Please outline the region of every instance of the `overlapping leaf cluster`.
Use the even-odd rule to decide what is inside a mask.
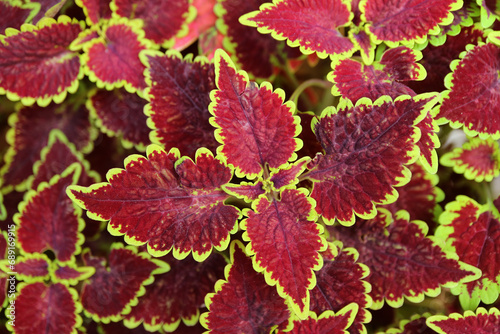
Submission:
[[[500,327],[500,192],[494,183],[500,174],[500,109],[498,8],[488,2],[453,0],[313,0],[178,0],[174,1],[102,0],[22,1],[0,0],[0,113],[5,139],[0,177],[0,285],[1,322],[12,333],[138,332],[215,333],[408,333],[415,332],[460,333],[461,328],[486,333]],[[8,293],[10,276],[17,282],[15,296]],[[15,300],[15,318],[9,311]]]

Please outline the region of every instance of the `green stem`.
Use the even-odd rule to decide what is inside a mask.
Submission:
[[[333,84],[329,82],[324,80],[318,79],[309,79],[300,84],[291,95],[290,100],[294,102],[297,106],[298,99],[301,94],[308,88],[314,86],[330,90]]]

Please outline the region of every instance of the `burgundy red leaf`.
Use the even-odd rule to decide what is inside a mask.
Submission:
[[[391,45],[396,45],[401,42],[406,43],[415,41],[419,43],[423,42],[428,34],[434,34],[439,33],[440,29],[439,25],[447,25],[451,23],[453,19],[451,12],[458,9],[462,6],[463,2],[456,0],[433,0],[429,1],[415,0],[392,1],[376,0],[369,0],[361,2],[362,19],[367,23],[365,29],[373,35],[377,43],[385,42]]]
[[[24,105],[32,105],[35,101],[42,106],[46,106],[53,100],[60,104],[66,97],[67,93],[75,93],[83,74],[80,68],[80,55],[70,50],[69,46],[82,30],[83,23],[65,16],[60,16],[57,21],[50,18],[43,19],[37,26],[25,25],[21,31],[7,29],[5,38],[0,39],[0,94],[6,94],[9,99],[13,101],[21,100]]]
[[[4,157],[6,163],[2,168],[2,187],[8,191],[14,187],[18,190],[24,190],[27,186],[25,182],[33,173],[33,166],[36,161],[40,159],[40,152],[48,143],[50,132],[54,129],[59,129],[65,134],[69,141],[75,144],[76,149],[83,152],[88,152],[92,147],[93,134],[89,118],[88,110],[83,106],[74,105],[70,103],[59,105],[53,103],[44,108],[38,106],[24,107],[10,117],[9,123],[12,124],[12,128],[7,134],[7,141],[10,146]]]
[[[460,148],[456,148],[442,156],[440,161],[443,166],[453,167],[454,173],[464,174],[465,178],[479,182],[485,181],[490,182],[496,177],[500,175],[500,148],[498,142],[490,138],[484,140],[477,138],[472,138]]]
[[[329,74],[328,79],[334,83],[332,90],[333,95],[340,95],[354,102],[365,96],[373,101],[385,94],[394,98],[406,94],[412,96],[416,95],[411,89],[402,82],[416,80],[421,80],[425,75],[424,67],[416,62],[423,56],[420,53],[403,46],[399,47],[390,49],[385,52],[380,60],[371,65],[365,65],[359,62],[349,58],[341,58],[335,57],[332,63],[333,71]]]
[[[42,282],[30,283],[32,284],[20,283],[18,286],[19,293],[15,300],[15,326],[11,326],[8,321],[7,328],[12,331],[18,333],[47,333],[70,334],[75,333],[77,327],[81,326],[82,320],[79,314],[81,311],[81,306],[78,301],[78,295],[75,290],[60,283],[46,285]]]
[[[156,331],[161,328],[168,332],[174,331],[182,322],[190,326],[198,322],[200,309],[204,304],[206,294],[212,291],[216,281],[224,276],[225,259],[220,254],[213,254],[203,262],[197,262],[189,258],[179,261],[170,256],[162,259],[169,264],[171,268],[169,272],[156,276],[153,284],[146,286],[146,294],[139,298],[138,304],[132,308],[131,312],[125,316],[127,327],[134,327],[142,322],[147,331]]]
[[[238,176],[246,175],[250,178],[261,175],[266,164],[271,168],[277,168],[296,157],[295,151],[300,148],[301,141],[294,138],[299,132],[299,117],[293,116],[294,106],[292,102],[283,103],[285,93],[279,89],[273,92],[271,85],[265,82],[259,86],[255,83],[249,81],[245,72],[237,72],[232,62],[227,54],[221,50],[216,53],[215,61],[217,90],[211,94],[212,102],[210,106],[210,112],[215,116],[210,121],[216,127],[215,134],[217,140],[223,144],[217,151],[224,156],[228,163],[234,165]]]
[[[368,294],[372,287],[364,280],[369,274],[369,269],[363,264],[357,262],[359,255],[357,251],[353,248],[344,248],[339,241],[334,244],[330,243],[328,249],[322,253],[324,264],[322,268],[316,273],[316,285],[311,291],[311,295],[310,310],[318,314],[322,313],[329,310],[337,312],[352,303],[356,303],[359,309],[348,332],[352,334],[366,333],[366,329],[363,324],[371,321],[371,313],[366,310],[371,305],[372,301]]]
[[[400,322],[400,326],[398,329],[392,328],[384,332],[384,334],[435,334],[435,331],[430,328],[427,324],[426,321],[431,314],[427,313],[423,315],[414,315],[409,319],[405,319]]]
[[[304,320],[293,320],[293,329],[290,331],[282,331],[280,330],[276,333],[282,334],[286,333],[299,334],[305,333],[316,334],[321,334],[325,333],[334,334],[343,334],[347,332],[346,330],[351,326],[358,309],[358,304],[352,303],[336,313],[332,311],[325,311],[318,317],[314,312],[310,312],[309,317]]]
[[[137,298],[145,293],[144,285],[153,283],[153,274],[159,274],[167,272],[170,268],[167,264],[161,261],[152,259],[145,253],[139,253],[132,247],[124,247],[120,244],[113,244],[107,260],[101,257],[93,256],[87,251],[82,254],[85,265],[95,267],[95,274],[83,285],[80,299],[86,315],[97,321],[109,322],[109,320],[116,321],[120,320],[122,315],[130,312],[131,306],[137,303]]]
[[[145,69],[139,58],[139,52],[151,47],[150,42],[144,38],[144,31],[139,28],[140,24],[137,20],[133,21],[129,21],[125,19],[115,19],[108,21],[102,29],[102,37],[95,39],[88,43],[83,45],[83,49],[85,53],[82,58],[85,65],[85,71],[91,81],[95,82],[99,88],[105,88],[108,90],[124,87],[128,92],[133,93],[146,87],[143,74]]]
[[[79,282],[87,279],[95,273],[95,267],[77,267],[76,264],[69,262],[71,263],[65,264],[61,264],[59,263],[53,267],[50,273],[52,282],[60,282],[64,284],[77,285]]]
[[[373,300],[372,309],[380,309],[386,300],[391,307],[400,307],[404,301],[404,297],[410,301],[418,303],[424,299],[424,295],[436,296],[440,293],[441,287],[453,287],[460,283],[473,281],[480,276],[480,271],[471,265],[458,261],[458,256],[454,253],[443,250],[439,239],[426,236],[428,229],[427,225],[420,221],[409,221],[409,214],[405,211],[399,211],[394,216],[388,211],[384,209],[379,209],[378,214],[374,219],[359,222],[353,227],[348,228],[338,225],[331,228],[332,234],[336,239],[341,241],[347,246],[356,248],[360,255],[359,262],[366,264],[370,269],[370,275],[366,278],[373,288],[370,294]]]
[[[427,321],[428,326],[439,334],[463,334],[465,328],[472,333],[483,334],[494,333],[498,333],[498,329],[500,328],[500,312],[497,308],[492,308],[488,311],[482,307],[476,309],[476,313],[467,310],[463,315],[457,313],[453,313],[448,316],[439,315],[431,316]]]
[[[181,37],[187,33],[187,29],[186,24],[193,20],[196,13],[190,5],[190,0],[172,0],[168,1],[142,0],[114,0],[112,3],[113,12],[119,16],[131,19],[140,19],[143,23],[143,27],[146,38],[163,47],[167,48],[173,45],[173,38],[177,36]]]
[[[284,300],[278,294],[275,289],[267,284],[263,275],[255,271],[252,265],[252,260],[245,254],[244,247],[239,241],[234,241],[230,247],[231,264],[226,267],[225,272],[226,280],[219,280],[215,285],[215,293],[208,294],[205,300],[209,312],[201,315],[200,323],[213,334],[225,334],[231,332],[245,333],[262,332],[267,332],[288,320],[290,313]]]
[[[271,285],[277,285],[277,289],[280,296],[288,300],[295,313],[302,319],[308,317],[310,297],[309,291],[315,286],[316,281],[314,272],[320,269],[323,264],[322,258],[318,252],[326,249],[326,243],[322,236],[323,229],[315,223],[314,201],[307,197],[307,191],[303,189],[286,189],[281,192],[281,199],[269,201],[266,197],[261,197],[253,203],[252,210],[245,209],[244,213],[248,218],[242,221],[241,227],[245,232],[242,238],[250,243],[247,249],[253,260],[255,270],[263,272],[267,282]]]
[[[481,205],[466,196],[458,196],[457,200],[446,205],[445,211],[439,218],[440,225],[436,231],[436,236],[445,239],[451,250],[458,254],[460,261],[478,267],[483,273],[478,280],[456,287],[452,292],[456,294],[461,293],[460,299],[465,308],[470,308],[465,305],[478,305],[480,300],[488,304],[492,303],[498,298],[500,290],[500,222],[497,211],[491,208],[489,204]]]
[[[469,46],[463,58],[450,64],[454,72],[446,77],[445,84],[449,90],[443,93],[443,101],[439,108],[436,118],[441,124],[449,122],[453,128],[463,127],[464,131],[471,136],[479,135],[483,139],[489,136],[496,140],[500,138],[500,116],[498,112],[500,97],[500,83],[498,79],[498,72],[500,68],[500,47],[490,43],[480,43],[476,46]]]
[[[289,0],[287,1],[274,1],[273,4],[267,3],[261,6],[259,10],[251,12],[241,17],[240,22],[246,25],[254,27],[261,33],[271,33],[274,38],[280,40],[287,39],[289,45],[293,47],[300,46],[301,53],[308,54],[316,52],[320,58],[325,58],[329,55],[339,55],[350,56],[355,50],[353,42],[342,34],[338,29],[349,25],[354,16],[348,2],[338,0],[306,2],[297,0]]]
[[[80,252],[80,246],[84,240],[80,232],[84,226],[84,222],[81,217],[81,209],[75,209],[71,200],[66,197],[66,187],[74,183],[78,180],[81,170],[80,166],[75,163],[69,167],[60,175],[54,176],[48,183],[44,183],[36,190],[30,190],[25,197],[24,201],[19,205],[19,213],[13,216],[18,226],[17,235],[18,245],[24,253],[42,253],[48,249],[52,250],[59,261],[66,262],[74,259],[74,255]]]
[[[223,204],[228,196],[220,187],[229,182],[232,176],[231,170],[218,160],[206,149],[197,150],[196,163],[187,157],[180,158],[179,150],[173,149],[167,153],[157,146],[150,145],[147,150],[147,157],[136,155],[129,156],[125,161],[125,169],[111,169],[107,175],[108,183],[95,184],[87,188],[75,186],[69,188],[68,195],[83,208],[87,209],[90,218],[103,221],[110,220],[108,230],[114,235],[125,235],[125,241],[137,245],[148,244],[148,251],[156,256],[161,256],[173,250],[174,258],[183,259],[192,251],[194,259],[201,261],[208,257],[213,247],[219,250],[225,250],[229,243],[229,234],[236,232],[239,209]]]
[[[215,73],[213,64],[208,62],[205,58],[197,58],[193,61],[191,56],[184,58],[177,52],[168,50],[166,54],[158,52],[145,52],[140,55],[148,69],[146,73],[148,86],[146,96],[150,102],[146,107],[145,112],[148,117],[148,124],[152,129],[151,138],[154,143],[161,145],[168,149],[176,146],[182,154],[193,157],[198,148],[203,147],[215,152],[218,144],[214,136],[214,129],[209,122],[210,115],[208,108],[210,101],[210,93],[215,87]]]
[[[413,163],[418,156],[415,143],[419,135],[416,125],[427,115],[428,111],[437,101],[436,94],[424,94],[413,97],[403,96],[392,100],[387,96],[381,97],[373,103],[366,99],[361,99],[354,107],[349,100],[341,100],[337,108],[330,107],[324,110],[321,117],[313,126],[317,137],[325,151],[325,155],[318,155],[308,167],[310,171],[305,175],[315,184],[311,195],[317,202],[316,211],[326,219],[328,224],[332,224],[334,219],[345,225],[353,225],[355,214],[362,218],[372,218],[376,213],[374,204],[389,204],[397,200],[397,193],[394,187],[406,184],[410,179],[410,172],[404,165]]]
[[[140,149],[144,149],[150,143],[149,136],[150,130],[147,124],[147,118],[144,112],[144,107],[147,102],[136,94],[128,92],[122,88],[110,91],[99,89],[92,91],[89,95],[87,106],[96,120],[98,127],[104,132],[111,136],[117,136],[123,138],[123,147],[130,148],[133,144]]]
[[[40,281],[47,279],[49,276],[49,269],[50,261],[45,254],[34,253],[32,254],[28,254],[22,257],[18,257],[16,260],[15,269],[18,278],[26,282],[35,280]]]

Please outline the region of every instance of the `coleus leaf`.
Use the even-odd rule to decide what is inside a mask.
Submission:
[[[15,327],[8,322],[6,326],[10,331],[18,333],[27,333],[70,334],[75,333],[77,328],[81,326],[82,320],[79,314],[82,308],[78,298],[78,294],[75,290],[60,283],[46,285],[41,282],[37,282],[29,284],[23,282],[18,284],[17,288],[19,293],[15,300],[16,312]]]
[[[164,53],[149,51],[141,53],[141,58],[147,67],[146,80],[148,87],[145,94],[149,101],[144,111],[148,118],[148,123],[152,130],[151,139],[154,143],[162,145],[167,149],[177,147],[183,154],[193,157],[198,147],[204,147],[214,152],[218,144],[214,136],[214,130],[208,121],[210,116],[208,109],[210,102],[210,93],[215,87],[215,72],[213,64],[208,62],[206,58],[198,57],[193,60],[191,55],[184,57],[178,52],[171,50]]]
[[[494,177],[500,176],[500,148],[498,142],[490,138],[484,140],[476,137],[471,139],[460,148],[456,148],[442,156],[440,161],[442,165],[452,167],[456,174],[464,174],[465,178],[479,182],[485,181],[488,182],[492,181]]]
[[[451,127],[456,128],[462,127],[466,134],[473,137],[479,134],[480,138],[484,139],[490,136],[495,140],[500,139],[500,117],[497,104],[500,98],[500,85],[498,81],[498,70],[500,70],[500,47],[490,43],[480,43],[476,46],[467,46],[467,51],[462,54],[462,59],[454,61],[450,65],[454,72],[446,76],[445,85],[450,90],[443,92],[443,102],[437,110],[436,118],[440,124],[449,122]]]
[[[394,2],[381,0],[364,0],[360,2],[361,18],[366,23],[365,30],[371,34],[374,41],[378,44],[384,42],[390,46],[395,46],[400,43],[408,44],[413,42],[422,43],[428,34],[433,35],[439,33],[440,29],[439,25],[447,25],[451,23],[453,19],[452,11],[460,9],[464,3],[460,0],[433,0],[429,1],[407,0]]]
[[[482,334],[493,333],[498,333],[498,329],[500,328],[500,312],[497,308],[492,308],[488,311],[482,307],[479,307],[475,313],[471,311],[467,311],[462,315],[458,313],[453,313],[448,316],[439,315],[431,316],[427,321],[428,326],[438,333],[441,334],[462,334],[465,328],[472,333]]]
[[[457,36],[447,36],[445,44],[439,46],[429,45],[421,51],[423,56],[420,62],[427,72],[427,76],[421,81],[415,81],[407,82],[408,86],[418,93],[434,91],[440,92],[446,89],[444,85],[445,76],[450,72],[450,64],[453,60],[458,58],[461,52],[465,51],[466,45],[471,44],[476,44],[480,41],[485,41],[484,31],[474,26],[469,27],[463,27]]]
[[[70,262],[66,264],[56,263],[58,262],[53,262],[51,267],[49,268],[50,272],[50,277],[52,282],[62,283],[66,285],[77,285],[81,281],[83,281],[87,279],[95,273],[95,268],[90,266],[77,267],[75,263]]]
[[[328,79],[334,83],[331,94],[340,95],[350,100],[354,103],[363,97],[369,98],[373,101],[384,95],[388,95],[394,99],[401,95],[416,96],[415,92],[405,84],[410,81],[421,80],[426,76],[425,69],[417,61],[423,57],[421,53],[404,46],[400,46],[385,51],[379,60],[370,65],[366,65],[349,58],[345,59],[334,57],[332,63],[333,71],[328,75]],[[438,165],[436,150],[440,145],[436,132],[440,130],[430,114],[417,125],[421,131],[421,137],[418,143],[421,154],[421,160],[429,171],[436,173]]]
[[[8,28],[19,29],[25,22],[29,22],[36,14],[40,8],[39,4],[35,3],[18,3],[11,1],[0,1],[0,11],[2,14],[2,20],[0,23],[0,34],[5,35],[5,30]]]
[[[218,50],[215,57],[216,79],[217,89],[210,94],[212,101],[208,109],[215,116],[209,120],[215,128],[216,139],[223,145],[218,148],[218,153],[222,155],[227,162],[235,167],[237,176],[245,176],[253,178],[262,174],[264,166],[267,165],[271,168],[278,168],[289,161],[296,159],[295,151],[301,147],[302,142],[294,137],[300,132],[300,118],[293,115],[295,107],[291,101],[283,103],[284,93],[280,88],[273,92],[272,87],[269,83],[265,82],[259,86],[253,82],[249,82],[247,74],[243,71],[236,71],[233,62],[223,50]]]
[[[198,39],[202,37],[209,29],[214,27],[217,18],[214,12],[214,7],[217,1],[218,0],[193,0],[192,5],[196,10],[196,16],[193,21],[189,23],[187,27],[188,31],[187,35],[176,39],[175,44],[171,47],[176,50],[182,50],[186,48]]]
[[[478,307],[479,299],[488,304],[492,303],[498,298],[500,290],[500,222],[497,209],[491,207],[491,204],[480,205],[472,199],[461,195],[453,202],[446,205],[444,213],[439,218],[440,225],[436,231],[436,236],[446,240],[447,246],[458,254],[460,260],[471,265],[475,266],[481,270],[482,274],[478,280],[470,282],[452,289],[452,293],[456,294],[461,293],[460,298],[461,303],[465,309]]]
[[[236,232],[238,218],[240,214],[238,209],[223,203],[229,197],[220,187],[229,182],[232,176],[231,170],[205,149],[197,150],[196,163],[186,157],[181,158],[178,149],[172,149],[168,154],[155,144],[147,148],[147,158],[139,155],[129,156],[125,161],[125,169],[111,169],[107,175],[108,183],[95,184],[87,188],[78,186],[68,187],[68,194],[74,201],[87,210],[90,218],[103,221],[110,220],[108,229],[112,235],[125,235],[125,242],[137,245],[148,244],[148,252],[156,256],[164,255],[172,250],[175,258],[183,260],[192,250],[195,260],[202,261],[207,258],[214,247],[218,250],[225,250],[229,243],[229,234]]]
[[[71,43],[83,29],[83,23],[65,16],[60,16],[57,21],[50,18],[43,19],[35,26],[28,24],[23,25],[20,32],[14,29],[8,29],[5,36],[0,36],[0,94],[6,94],[9,99],[13,101],[21,100],[24,105],[30,105],[36,102],[41,106],[47,106],[52,100],[60,104],[66,97],[67,93],[75,93],[79,84],[79,80],[83,78],[83,73],[80,68],[80,55],[68,49]],[[24,73],[20,77],[19,73]]]
[[[26,180],[32,177],[34,163],[40,159],[40,152],[47,145],[50,132],[54,129],[60,129],[75,146],[77,150],[86,153],[92,149],[94,134],[89,119],[89,112],[84,106],[74,105],[70,103],[59,105],[53,103],[46,107],[33,106],[29,107],[23,107],[17,112],[11,115],[9,119],[12,128],[8,132],[6,138],[10,146],[4,157],[5,163],[1,171],[4,191],[8,191],[15,187],[19,191],[25,190],[28,184]]]
[[[335,54],[349,56],[355,51],[354,44],[337,29],[350,25],[353,15],[351,11],[350,3],[342,0],[307,2],[297,0],[275,1],[261,5],[259,10],[248,13],[240,18],[241,23],[249,26],[256,27],[260,33],[271,33],[276,40],[287,40],[288,44],[293,47],[300,46],[301,53],[308,54],[315,52],[321,58],[325,58],[329,55]]]
[[[305,157],[297,161],[292,164],[287,164],[283,166],[278,170],[271,172],[269,180],[272,182],[273,188],[279,191],[286,187],[293,187],[299,182],[298,178],[306,168],[307,164],[311,161],[309,157]]]
[[[333,71],[329,73],[328,78],[334,85],[332,88],[332,94],[339,95],[350,100],[354,103],[363,97],[371,98],[372,102],[383,95],[388,95],[394,98],[406,94],[412,96],[416,95],[410,88],[401,82],[416,80],[421,80],[425,77],[426,73],[422,65],[416,62],[422,58],[421,52],[403,46],[392,48],[385,51],[380,60],[370,65],[366,65],[350,58],[333,57],[332,64]]]
[[[258,9],[260,5],[266,2],[265,0],[219,0],[214,9],[215,13],[219,18],[216,23],[217,27],[225,37],[223,41],[224,48],[231,54],[243,70],[256,77],[265,78],[271,77],[274,73],[275,69],[273,64],[275,59],[279,62],[283,62],[286,60],[281,59],[283,51],[291,51],[284,47],[284,43],[280,43],[270,36],[260,34],[257,30],[252,27],[245,26],[240,23],[240,17],[245,14]]]
[[[308,318],[304,320],[297,319],[293,321],[293,329],[290,331],[285,331],[277,330],[279,334],[287,333],[300,334],[304,333],[319,334],[325,333],[334,334],[343,334],[347,332],[346,329],[350,327],[358,310],[358,306],[356,303],[352,303],[336,313],[330,310],[324,312],[318,317],[314,312],[310,312]]]
[[[241,182],[238,184],[233,184],[229,183],[229,184],[223,186],[223,189],[229,194],[236,197],[244,200],[249,203],[250,203],[258,199],[260,195],[265,194],[268,190],[265,189],[265,186],[261,179],[253,183]]]
[[[104,88],[108,90],[124,87],[128,92],[133,93],[143,90],[146,86],[143,73],[145,69],[139,58],[140,51],[153,47],[151,42],[144,38],[144,32],[141,28],[141,23],[138,19],[129,21],[125,18],[108,20],[105,25],[101,27],[102,31],[101,37],[95,39],[83,45],[84,54],[82,56],[85,72],[91,81],[95,82],[99,88]]]
[[[250,242],[247,248],[248,255],[254,255],[252,258],[255,270],[263,273],[269,285],[277,285],[278,294],[287,300],[296,314],[302,319],[308,317],[310,297],[309,291],[316,285],[315,272],[323,266],[322,256],[318,253],[326,248],[326,242],[322,236],[323,228],[315,223],[314,201],[307,197],[307,189],[286,189],[281,192],[280,200],[270,200],[263,196],[251,204],[253,210],[246,209],[242,212],[249,217],[241,222],[241,229],[245,230],[243,239]]]
[[[437,175],[431,174],[424,169],[421,164],[417,163],[407,166],[412,174],[410,182],[398,189],[399,196],[397,202],[383,206],[394,214],[400,210],[404,210],[408,211],[412,220],[421,220],[427,223],[431,231],[433,231],[438,218],[442,211],[441,207],[438,203],[444,200],[445,194],[438,186],[439,179]]]
[[[51,178],[58,174],[60,174],[73,163],[78,163],[81,167],[81,175],[75,184],[84,185],[89,185],[100,180],[100,175],[94,171],[90,170],[90,164],[84,158],[82,153],[78,151],[73,143],[69,142],[65,135],[59,129],[55,129],[50,132],[47,145],[40,152],[40,160],[36,161],[33,166],[34,176],[30,188],[36,190],[42,182],[49,182]]]
[[[290,313],[284,300],[277,294],[276,289],[268,285],[263,275],[254,270],[251,259],[246,255],[244,247],[240,241],[236,240],[231,243],[230,250],[230,263],[225,270],[226,280],[219,280],[215,285],[215,293],[209,293],[204,300],[210,312],[201,314],[200,323],[213,334],[224,334],[230,332],[246,333],[257,332],[267,332],[288,320]]]
[[[332,235],[346,245],[357,249],[360,255],[359,260],[370,268],[370,274],[367,279],[372,287],[371,296],[373,300],[372,309],[380,309],[385,301],[392,307],[400,307],[404,301],[404,297],[410,301],[418,303],[424,299],[424,295],[437,296],[441,290],[440,286],[447,287],[453,287],[460,283],[469,282],[480,277],[480,271],[471,265],[458,261],[458,257],[455,253],[443,250],[440,239],[426,236],[428,229],[427,225],[421,221],[409,221],[409,215],[406,211],[402,210],[393,215],[387,210],[379,208],[377,216],[371,220],[358,222],[355,226],[349,228],[338,225],[331,228]]]
[[[96,270],[94,275],[83,285],[80,299],[86,315],[97,322],[101,321],[106,323],[110,321],[117,321],[121,319],[123,315],[130,312],[132,305],[137,305],[137,298],[145,294],[145,290],[144,286],[153,283],[154,279],[153,275],[159,274],[167,272],[170,268],[165,262],[151,258],[148,254],[143,252],[138,253],[136,248],[130,246],[126,247],[118,243],[114,243],[108,256],[107,264],[104,258],[91,255],[89,250],[84,251],[82,255],[83,260],[86,266],[93,266]]]
[[[364,280],[369,274],[369,270],[367,266],[357,262],[359,255],[357,251],[353,248],[343,248],[343,245],[338,241],[334,243],[329,243],[329,247],[322,254],[324,265],[316,274],[316,285],[311,291],[311,295],[310,310],[318,314],[329,310],[337,312],[352,303],[356,303],[359,308],[351,325],[348,332],[352,334],[366,333],[366,329],[363,324],[371,321],[371,313],[366,310],[371,305],[372,301],[369,295],[371,288],[370,284]]]
[[[49,278],[49,271],[50,261],[48,257],[44,254],[36,253],[31,254],[27,254],[21,257],[19,255],[16,259],[15,270],[16,268],[16,278],[26,282],[41,281],[45,280]],[[2,265],[2,270],[7,271],[4,269]]]
[[[145,1],[141,0],[112,0],[111,7],[114,13],[121,17],[132,19],[140,19],[143,23],[143,28],[147,39],[151,40],[156,44],[165,48],[172,47],[175,37],[181,37],[187,34],[187,29],[186,24],[192,21],[196,15],[196,10],[190,4],[191,0],[181,0],[161,1],[149,0]]]
[[[52,250],[59,261],[65,262],[74,260],[74,255],[79,253],[84,239],[80,232],[84,226],[84,222],[81,217],[81,210],[74,207],[72,202],[65,194],[67,185],[75,184],[81,174],[81,167],[76,163],[70,166],[60,175],[56,175],[48,182],[42,183],[37,190],[31,190],[26,193],[24,201],[19,206],[19,213],[14,216],[14,220],[18,226],[17,234],[18,244],[22,253],[41,253],[48,249]]]
[[[89,26],[95,25],[99,24],[100,20],[106,19],[110,19],[112,14],[110,6],[111,0],[75,0],[75,2],[78,6],[82,8],[86,17],[86,20]]]
[[[348,100],[342,99],[337,108],[330,107],[325,109],[317,122],[313,123],[313,129],[326,154],[318,155],[308,167],[307,178],[314,182],[311,197],[317,201],[316,211],[331,225],[336,218],[342,225],[354,225],[355,214],[362,218],[370,218],[376,215],[375,204],[389,204],[397,200],[397,191],[392,187],[405,185],[410,179],[409,170],[403,165],[413,163],[418,156],[418,149],[415,144],[419,136],[419,130],[415,127],[427,114],[429,110],[437,101],[437,95],[428,93],[413,97],[405,96],[398,97],[394,101],[385,95],[374,102],[362,98],[354,105]]]
[[[169,272],[156,276],[153,284],[146,286],[146,292],[144,296],[140,297],[137,305],[132,307],[131,312],[125,316],[125,323],[129,328],[133,328],[143,321],[144,328],[149,331],[156,331],[162,328],[167,332],[171,332],[178,328],[181,322],[191,326],[198,322],[200,309],[204,304],[205,296],[212,291],[216,281],[224,276],[225,259],[219,254],[214,253],[203,262],[197,262],[189,258],[179,261],[169,256],[161,259],[168,263],[171,268]]]
[[[38,0],[37,3],[40,4],[41,8],[33,19],[33,23],[35,23],[35,24],[41,20],[45,17],[54,17],[58,14],[61,9],[61,7],[68,1],[66,0]]]
[[[111,90],[95,89],[89,93],[89,97],[86,104],[101,131],[111,136],[117,136],[123,138],[122,145],[126,148],[130,148],[134,145],[141,150],[145,150],[146,145],[150,144],[149,135],[150,130],[147,125],[147,118],[143,111],[147,101],[133,93],[128,93],[124,88]]]

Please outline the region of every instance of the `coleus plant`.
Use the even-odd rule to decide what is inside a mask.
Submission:
[[[0,0],[0,112],[4,137],[0,187],[0,296],[2,332],[39,333],[401,333],[497,333],[500,326],[500,187],[500,113],[498,5],[488,1],[286,0],[172,0],[164,1],[110,0],[42,1]]]

